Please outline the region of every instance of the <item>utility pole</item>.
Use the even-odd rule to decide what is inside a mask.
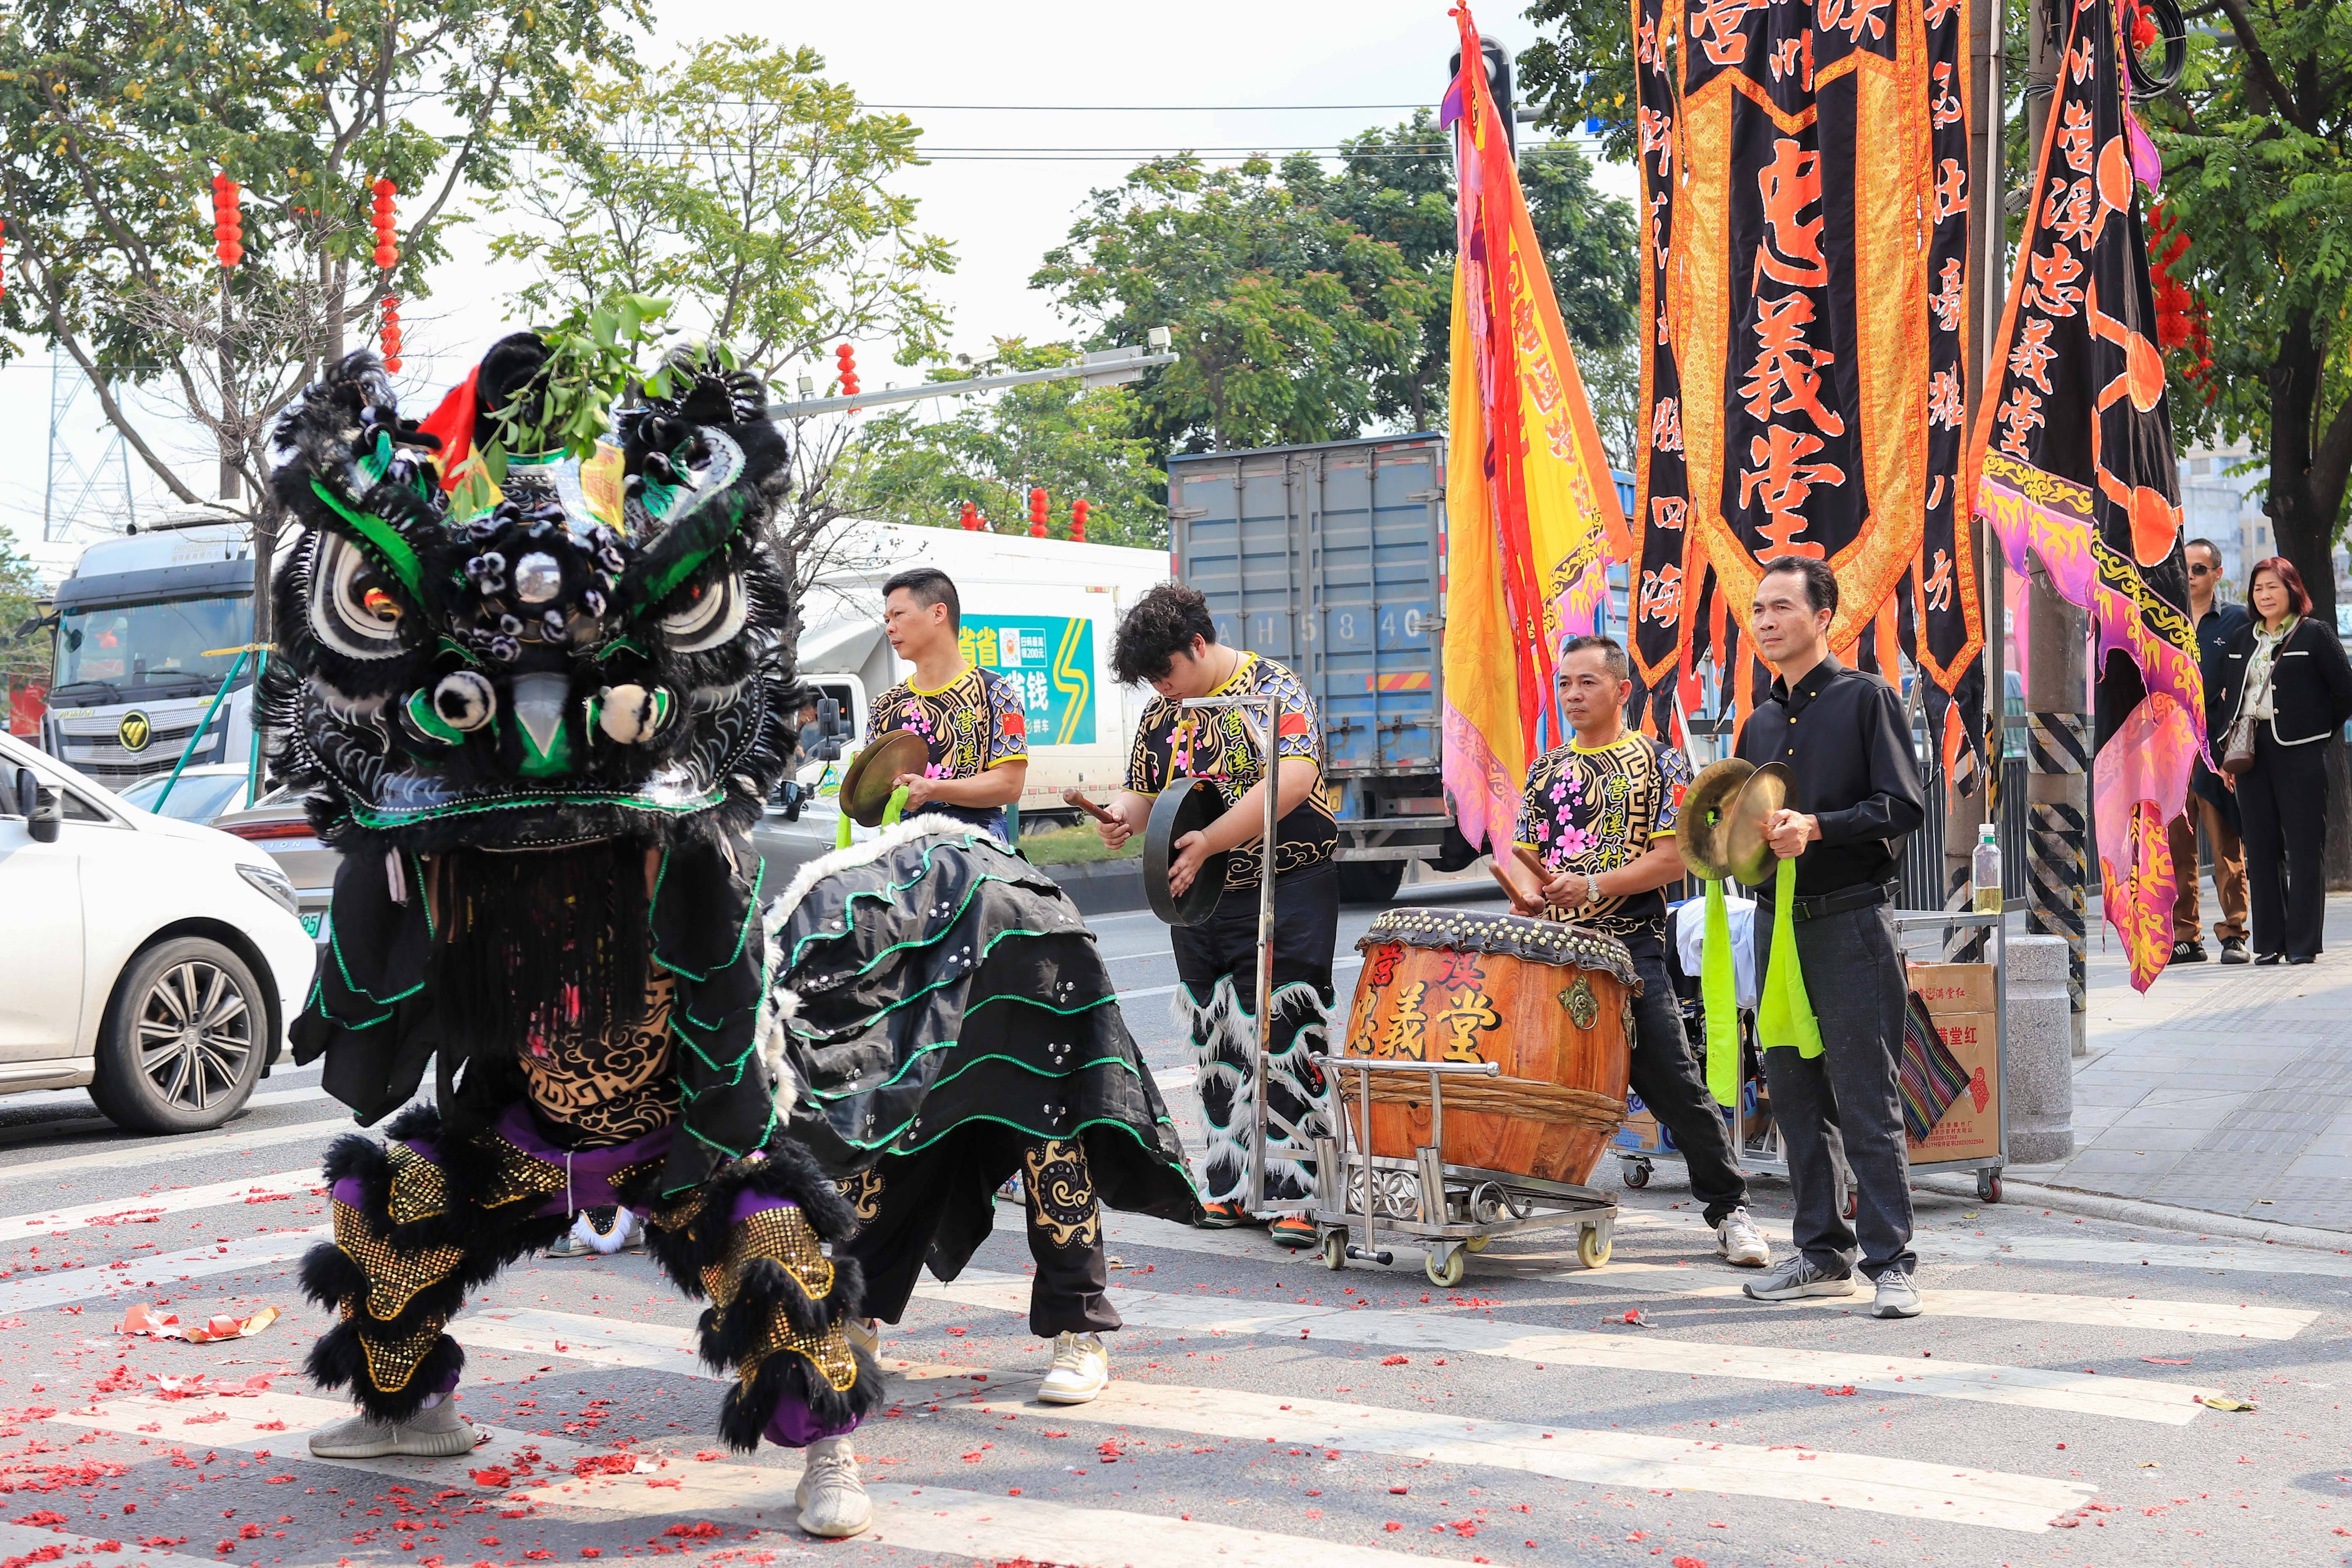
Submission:
[[[2085,853],[2089,825],[2088,771],[2090,750],[2086,671],[2087,613],[2056,592],[2037,555],[2029,558],[2026,687],[2029,826],[2027,930],[2034,934],[2063,935],[2069,943],[2069,988],[2073,1057],[2086,1056],[2085,980]],[[2059,13],[2047,0],[2025,0],[2032,7],[2027,105],[2027,179],[2032,179],[2060,68]],[[2029,204],[2039,198],[2029,187]]]

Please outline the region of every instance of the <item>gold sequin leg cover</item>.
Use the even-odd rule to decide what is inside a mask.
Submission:
[[[445,1142],[436,1110],[420,1106],[392,1120],[383,1143],[354,1133],[335,1141],[321,1163],[331,1194],[333,1240],[312,1248],[301,1265],[301,1283],[312,1300],[337,1311],[340,1320],[312,1346],[306,1370],[322,1388],[348,1387],[365,1411],[383,1420],[402,1420],[415,1414],[427,1396],[453,1386],[465,1361],[460,1347],[442,1330],[467,1295],[522,1253],[552,1242],[570,1224],[569,1216],[538,1215],[546,1199],[563,1191],[563,1172],[493,1135]]]
[[[792,1447],[848,1430],[884,1403],[882,1375],[871,1354],[849,1342],[843,1325],[864,1299],[863,1273],[845,1246],[857,1226],[851,1207],[798,1145],[778,1141],[756,1154],[722,1164],[685,1204],[666,1210],[647,1196],[648,1248],[684,1291],[711,1303],[699,1321],[699,1352],[708,1365],[736,1373],[722,1407],[719,1432],[732,1447],[750,1452],[763,1436]]]

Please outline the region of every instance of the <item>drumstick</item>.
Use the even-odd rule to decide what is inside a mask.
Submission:
[[[1524,845],[1514,845],[1513,849],[1515,858],[1536,878],[1538,889],[1549,881],[1551,874],[1531,848]]]
[[[1091,800],[1079,790],[1073,788],[1064,791],[1063,798],[1066,804],[1080,808],[1096,820],[1107,824],[1118,823],[1121,820],[1106,808]]]
[[[1515,871],[1510,863],[1499,858],[1495,858],[1488,861],[1489,871],[1517,908],[1540,910],[1544,902],[1539,882],[1532,893],[1521,887],[1517,880]]]

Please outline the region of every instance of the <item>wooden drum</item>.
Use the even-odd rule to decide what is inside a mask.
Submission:
[[[1356,945],[1364,956],[1342,1055],[1391,1060],[1498,1063],[1500,1077],[1444,1076],[1442,1162],[1558,1183],[1584,1184],[1625,1117],[1633,999],[1641,985],[1623,944],[1588,929],[1512,915],[1399,908],[1381,914]],[[1362,1080],[1370,1082],[1370,1152],[1409,1161],[1431,1141],[1430,1079],[1416,1074],[1336,1074],[1333,1109],[1360,1131]]]

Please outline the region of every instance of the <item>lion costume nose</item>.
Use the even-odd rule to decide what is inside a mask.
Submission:
[[[527,775],[541,776],[566,772],[570,764],[570,749],[562,729],[570,682],[564,675],[552,673],[531,673],[514,676],[509,684],[509,707],[521,731],[526,752],[521,770]]]

